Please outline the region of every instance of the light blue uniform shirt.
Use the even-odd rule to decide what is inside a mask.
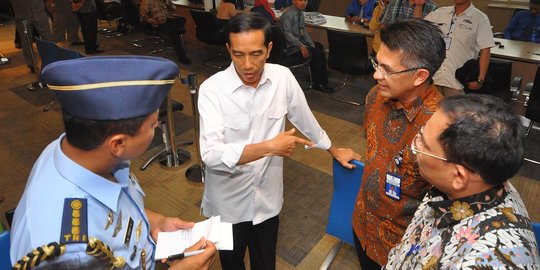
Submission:
[[[129,162],[121,163],[113,172],[118,183],[112,182],[82,167],[67,157],[61,150],[61,142],[65,135],[61,135],[58,139],[47,146],[34,165],[29,178],[23,195],[16,209],[11,230],[11,248],[10,255],[13,265],[29,252],[36,248],[51,242],[59,242],[61,237],[62,215],[65,198],[87,198],[88,226],[88,236],[99,239],[110,247],[115,257],[123,256],[126,262],[124,269],[140,269],[141,255],[142,250],[146,250],[146,263],[147,269],[153,269],[153,258],[155,245],[149,233],[149,224],[145,211],[143,200],[144,194],[135,177],[129,173]],[[53,261],[74,261],[84,263],[95,259],[91,256],[86,254],[86,243],[71,243],[66,245],[66,253]],[[128,246],[123,246],[129,217],[133,220],[133,228]],[[122,212],[122,227],[115,238],[113,235],[120,211]],[[109,211],[114,213],[114,222],[105,230]],[[136,240],[136,230],[140,221],[142,225],[141,239]],[[137,246],[136,256],[133,260],[129,259],[134,249],[133,245]]]

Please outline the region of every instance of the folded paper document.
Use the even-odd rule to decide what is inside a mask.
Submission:
[[[305,21],[306,23],[311,24],[316,24],[314,25],[323,24],[327,22],[327,21],[326,17],[318,12],[306,12],[304,13]]]
[[[220,216],[215,216],[201,222],[195,223],[194,227],[190,229],[171,232],[160,232],[158,235],[154,260],[159,260],[164,259],[171,255],[182,253],[187,248],[199,241],[202,237],[214,243],[218,250],[232,250],[233,248],[232,223],[222,222],[221,223]]]

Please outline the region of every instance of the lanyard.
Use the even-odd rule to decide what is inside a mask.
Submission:
[[[451,33],[454,23],[455,12],[456,14],[455,10],[452,15],[452,17],[450,23],[449,29],[447,34],[446,35],[448,38],[452,32]]]

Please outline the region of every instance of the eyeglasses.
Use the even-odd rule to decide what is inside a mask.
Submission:
[[[441,157],[424,151],[418,150],[418,149],[416,145],[419,140],[421,142],[419,143],[423,145],[423,143],[421,141],[421,137],[423,133],[423,130],[424,126],[422,126],[419,133],[414,137],[412,142],[411,145],[411,150],[414,155],[417,155],[418,153],[438,159],[447,162],[448,160],[447,158]]]
[[[422,141],[421,137],[423,133],[424,126],[422,126],[419,133],[414,137],[412,142],[411,145],[411,151],[415,156],[419,153],[437,159],[447,162],[458,164],[464,167],[468,170],[473,173],[477,172],[468,166],[461,163],[453,162],[455,161],[450,161],[446,158],[435,155],[421,150],[418,150],[417,144],[420,144],[423,149],[424,145]]]
[[[376,62],[375,58],[371,58],[371,63],[374,69],[380,73],[384,78],[386,78],[391,75],[403,73],[412,71],[420,69],[420,67],[407,69],[405,70],[392,72],[388,72],[381,66]]]

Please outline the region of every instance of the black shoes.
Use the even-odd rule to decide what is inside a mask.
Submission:
[[[71,45],[74,46],[79,46],[84,45],[84,42],[80,41],[74,41],[76,42],[71,42]]]
[[[187,56],[178,56],[178,58],[179,62],[183,64],[190,65],[192,63],[192,59],[191,61]]]
[[[324,92],[325,93],[331,93],[335,90],[327,85],[323,84],[314,84],[312,87],[313,89]]]
[[[22,48],[22,46],[20,42],[15,42],[15,48],[20,49]]]
[[[105,52],[103,51],[105,50],[97,49],[98,48],[91,50],[86,50],[86,54],[97,54]]]

